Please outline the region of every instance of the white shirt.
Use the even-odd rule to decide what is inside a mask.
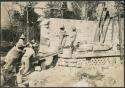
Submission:
[[[77,33],[76,32],[72,32],[70,36],[70,38],[72,42],[75,41]]]
[[[32,48],[28,47],[26,47],[25,49],[24,47],[25,53],[23,56],[25,57],[25,56],[30,58],[33,54],[33,57],[35,57],[35,52]]]

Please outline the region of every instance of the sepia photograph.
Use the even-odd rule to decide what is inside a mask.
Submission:
[[[12,88],[17,87],[124,87],[124,15],[124,0],[117,1],[95,0],[76,0],[68,1],[64,0],[58,1],[59,0],[41,1],[36,0],[32,1],[9,1],[1,1],[1,13],[0,17],[1,21],[0,36],[0,66],[1,70],[0,74],[1,78],[0,84],[1,88],[4,87],[8,87]]]

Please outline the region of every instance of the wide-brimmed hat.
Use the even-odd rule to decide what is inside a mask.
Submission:
[[[20,38],[23,39],[25,39],[25,37],[23,33]]]
[[[32,42],[30,43],[33,43],[34,45],[35,41],[34,39],[30,41]]]

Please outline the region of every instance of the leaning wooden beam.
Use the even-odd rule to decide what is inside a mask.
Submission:
[[[110,57],[120,57],[122,55],[101,55],[103,56],[99,55],[101,56],[94,55],[96,56],[89,56],[77,57],[77,59],[86,58],[97,58]]]
[[[91,53],[82,54],[78,53],[80,54],[74,54],[73,53],[72,58],[62,57],[64,56],[58,56],[61,58],[71,59],[74,58],[78,59],[87,58],[97,58],[110,57],[121,57],[121,56],[120,52],[116,52],[108,53],[108,52],[104,54],[100,53],[99,53],[89,52]],[[124,56],[124,55],[123,54],[123,56]]]
[[[97,55],[93,56],[81,56],[69,58],[67,57],[58,57],[61,58],[70,59],[74,58],[78,59],[89,58],[98,58],[111,57],[121,57],[121,55],[104,55],[100,56],[102,55],[98,56]]]

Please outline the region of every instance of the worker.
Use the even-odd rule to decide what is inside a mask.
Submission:
[[[76,31],[76,27],[72,26],[72,28],[71,26],[72,32],[70,36],[71,45],[69,46],[72,48],[72,52],[73,54],[74,47],[74,43],[76,39],[77,32]]]
[[[34,51],[32,46],[29,42],[26,44],[26,48],[24,48],[24,52],[25,52],[21,60],[21,67],[19,71],[21,74],[25,74],[29,71],[30,65],[30,58],[34,58],[35,56],[35,51]]]
[[[31,44],[35,52],[35,54],[36,54],[38,50],[37,51],[38,47],[38,45],[35,41],[34,38],[32,41],[31,39]]]
[[[60,27],[59,38],[59,50],[63,51],[62,50],[65,44],[66,40],[67,33],[66,33],[64,25]]]
[[[36,40],[31,40],[31,43],[34,49],[36,47],[39,45],[34,41]]]
[[[5,63],[7,64],[4,65],[5,69],[9,69],[10,66],[11,68],[11,66],[16,59],[18,59],[23,52],[23,45],[19,44],[21,45],[18,44],[18,47],[16,46],[13,47],[7,54],[5,58]]]
[[[18,48],[18,44],[19,45],[25,46],[24,41],[25,41],[25,37],[24,34],[22,34],[19,40],[16,45]]]

